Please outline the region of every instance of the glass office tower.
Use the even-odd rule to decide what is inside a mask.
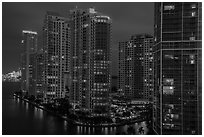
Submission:
[[[202,72],[201,62],[202,50],[202,43],[201,30],[202,18],[201,11],[202,7],[201,3],[191,2],[183,2],[185,3],[177,2],[176,3],[170,2],[165,3],[155,3],[155,10],[154,39],[155,43],[153,47],[154,57],[154,86],[153,109],[153,127],[154,131],[158,134],[202,134],[202,114],[201,110],[202,106],[202,76],[201,78]]]

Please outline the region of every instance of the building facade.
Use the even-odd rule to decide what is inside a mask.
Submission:
[[[41,51],[38,51],[35,58],[36,60],[36,97],[39,98],[43,98],[44,96],[43,80],[43,76],[44,70],[43,71],[44,65],[44,59],[43,50],[39,50]]]
[[[191,2],[183,2],[185,3],[178,2],[174,3],[155,3],[155,12],[154,37],[155,43],[153,47],[154,55],[154,87],[153,110],[153,127],[154,131],[158,134],[202,134],[202,103],[202,81],[201,59],[202,51],[202,40],[201,31],[202,17],[201,13],[202,11],[202,7],[201,3]]]
[[[118,89],[119,93],[123,94],[129,99],[134,99],[147,100],[151,101],[152,97],[153,87],[153,59],[152,50],[153,42],[153,38],[151,35],[145,34],[139,34],[131,36],[130,40],[125,42],[119,42],[119,70]]]
[[[64,77],[64,73],[68,71],[69,69],[69,58],[70,38],[70,31],[68,21],[67,19],[61,16],[57,13],[52,12],[48,12],[45,16],[43,30],[43,43],[44,63],[43,81],[44,93],[44,98],[49,101],[51,99],[58,98],[62,98],[65,96]]]
[[[22,31],[23,37],[21,44],[22,45],[21,58],[21,74],[22,72],[21,81],[21,90],[29,95],[35,95],[35,87],[36,77],[35,73],[36,63],[34,58],[37,51],[37,32],[25,30]]]
[[[70,52],[71,58],[70,76],[72,80],[71,82],[70,95],[70,100],[72,104],[78,105],[81,110],[87,111],[94,115],[98,116],[102,116],[107,115],[108,110],[109,106],[109,93],[111,89],[110,61],[111,31],[111,21],[110,17],[104,15],[97,12],[92,8],[85,10],[77,9],[77,8],[70,11],[70,17],[71,39],[71,48]]]

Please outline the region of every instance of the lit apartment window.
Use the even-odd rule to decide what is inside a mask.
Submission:
[[[174,59],[174,56],[172,55],[167,55],[169,54],[165,55],[164,55],[166,59]]]
[[[194,10],[191,14],[192,17],[195,17],[196,16],[196,12]]]
[[[170,78],[164,78],[164,85],[173,85],[174,83],[174,79]]]
[[[165,12],[167,10],[171,11],[169,10],[174,10],[175,8],[175,6],[173,5],[165,5],[164,8]]]
[[[157,41],[157,38],[155,36],[154,41]]]
[[[189,56],[190,60],[190,64],[195,64],[195,55],[191,55]]]
[[[197,8],[196,7],[196,4],[192,4],[191,7],[193,9]]]
[[[193,36],[189,37],[190,42],[191,41],[194,41],[196,39],[194,38],[196,37]]]
[[[174,94],[174,87],[172,86],[163,86],[163,94],[170,95]]]

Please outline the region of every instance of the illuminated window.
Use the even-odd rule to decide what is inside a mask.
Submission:
[[[173,119],[179,119],[179,115],[177,114],[172,114],[169,116]]]
[[[173,85],[174,83],[174,79],[166,78],[164,78],[164,85]]]
[[[191,64],[195,64],[195,55],[189,55],[190,61],[189,63]]]
[[[175,8],[175,6],[173,5],[166,5],[165,7],[164,5],[164,10],[174,10]]]
[[[195,40],[195,37],[193,36],[188,39],[192,41]]]
[[[192,12],[191,15],[193,17],[197,16],[196,15],[196,12]]]
[[[88,24],[84,24],[84,27],[88,27]]]
[[[192,4],[191,7],[193,9],[197,8],[196,7],[196,4]]]
[[[165,55],[165,58],[170,59],[174,59],[174,56],[172,55]]]
[[[174,94],[174,87],[172,86],[163,86],[163,94],[170,95]]]

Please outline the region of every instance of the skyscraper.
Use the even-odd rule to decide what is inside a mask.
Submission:
[[[21,70],[22,74],[21,83],[21,90],[24,92],[28,93],[30,95],[35,95],[35,79],[36,81],[35,74],[35,66],[36,68],[35,59],[34,59],[37,49],[37,32],[25,30],[22,31],[23,36],[22,43],[21,42],[22,47],[21,58]]]
[[[43,50],[39,50],[41,51],[38,51],[35,58],[36,62],[36,96],[39,98],[43,98],[44,96],[43,81],[43,75],[44,69],[43,71],[44,65],[44,59]]]
[[[201,3],[191,2],[177,2],[175,3],[171,2],[166,3],[155,3],[155,12],[154,37],[155,43],[153,47],[154,55],[154,77],[153,120],[153,127],[154,131],[158,134],[202,134],[202,114],[201,110],[202,94],[202,80],[201,76],[202,72],[201,67],[202,44],[201,33],[201,27],[202,17],[201,12],[202,7]]]
[[[151,35],[147,34],[138,34],[136,35],[132,35],[129,41],[123,42],[119,42],[119,73],[118,88],[119,92],[123,94],[129,99],[135,99],[146,100],[151,101],[151,95],[153,91],[153,69],[152,71],[153,65],[153,57],[152,52],[153,38]]]
[[[43,42],[44,62],[43,82],[44,92],[45,90],[44,98],[48,99],[49,100],[53,98],[63,98],[65,95],[64,72],[65,74],[69,69],[69,58],[70,38],[70,34],[69,25],[67,22],[68,20],[57,13],[52,12],[48,12],[45,16],[44,24],[43,29]]]
[[[70,99],[71,103],[79,106],[81,110],[90,112],[94,115],[99,116],[107,115],[109,105],[108,101],[109,93],[111,89],[110,63],[111,65],[110,58],[111,32],[111,18],[95,11],[95,9],[91,8],[84,10],[79,9],[75,9],[70,11],[70,17],[71,39],[71,51],[70,49],[71,60],[70,65],[71,63],[71,72],[70,74],[72,79],[71,86],[70,95]]]

